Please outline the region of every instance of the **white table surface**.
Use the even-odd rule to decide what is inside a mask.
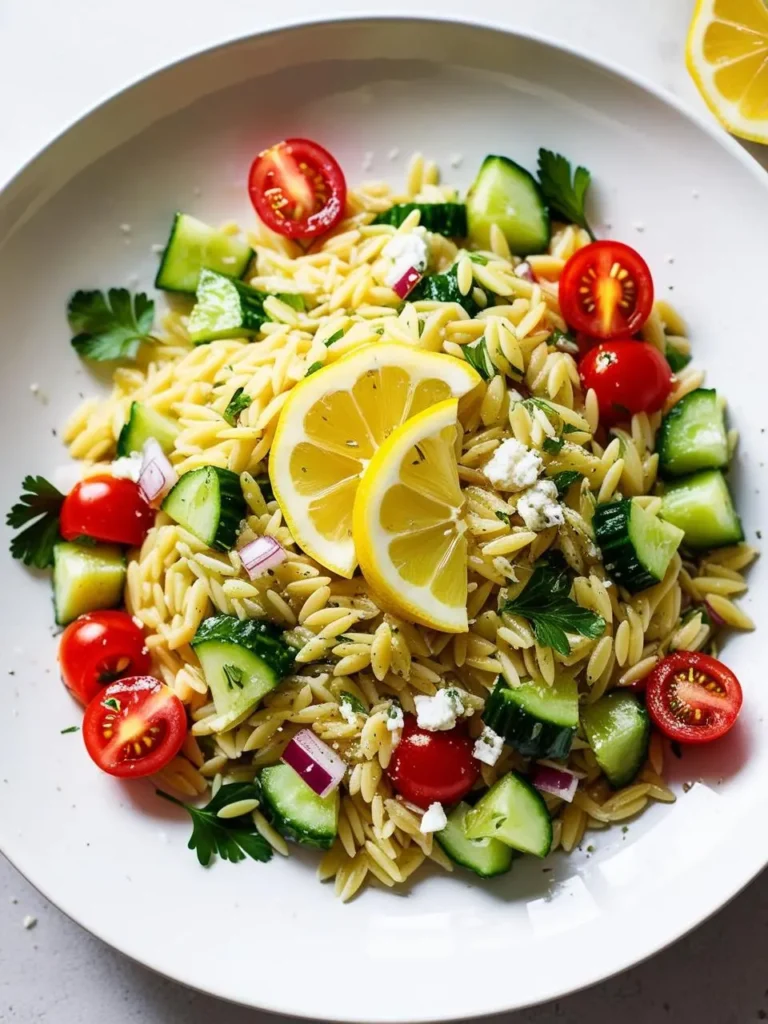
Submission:
[[[99,0],[0,0],[0,185],[10,178],[38,149],[89,108],[132,81],[173,60],[207,46],[308,15],[399,9],[373,0],[337,0],[332,7],[305,0],[214,0],[132,0],[131,4]],[[0,858],[0,1021],[46,1021],[55,1024],[255,1024],[272,1018],[191,992],[132,963],[94,939],[43,900],[19,874]],[[768,875],[763,875],[712,921],[652,960],[600,986],[561,1001],[506,1017],[510,1024],[590,1024],[686,1022],[733,1024],[768,1018]],[[685,71],[683,56],[685,31],[694,0],[487,0],[481,8],[467,0],[415,0],[408,13],[440,12],[458,17],[480,10],[485,20],[543,34],[619,64],[665,88],[700,110],[704,107]],[[24,928],[26,916],[37,918],[34,927]],[[751,147],[765,165],[768,153]]]

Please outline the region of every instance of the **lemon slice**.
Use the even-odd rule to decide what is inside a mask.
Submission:
[[[467,394],[482,381],[469,364],[451,356],[429,352],[403,344],[370,344],[306,378],[294,388],[281,412],[270,454],[269,469],[273,490],[293,537],[306,553],[337,574],[350,578],[357,564],[352,525],[353,505],[361,477],[380,445],[407,419],[438,403]]]
[[[463,502],[458,473],[455,449],[458,401],[449,399],[415,416],[388,437],[373,457],[363,477],[354,506],[354,538],[363,575],[385,607],[432,628],[448,632],[467,631],[467,546],[464,523],[459,518]]]
[[[741,137],[763,143],[768,142],[768,10],[763,0],[699,0],[690,25],[686,49],[687,66],[704,100],[721,123],[731,132]]]

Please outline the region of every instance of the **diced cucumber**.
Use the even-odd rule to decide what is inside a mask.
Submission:
[[[260,291],[225,274],[205,268],[201,271],[197,291],[197,301],[190,315],[188,329],[192,343],[199,344],[221,339],[252,336],[270,319],[264,308],[264,302],[272,293]],[[277,298],[298,311],[302,311],[306,308],[302,296],[293,293],[274,293]]]
[[[222,614],[203,620],[191,643],[201,663],[206,680],[212,695],[217,714],[214,731],[220,732],[233,727],[249,716],[266,693],[275,688],[292,666],[295,652],[282,640],[282,631],[270,623],[252,620],[240,620],[235,616]]]
[[[408,202],[397,204],[378,214],[374,220],[373,224],[387,224],[398,228],[415,208],[421,212],[420,223],[427,231],[451,238],[463,238],[467,236],[467,216],[465,204],[452,202],[440,203],[425,203]]]
[[[54,547],[53,583],[55,616],[57,624],[65,625],[86,612],[115,607],[122,603],[126,572],[124,553],[119,547],[111,545],[90,545],[67,542],[59,542]]]
[[[579,723],[578,690],[575,680],[568,675],[560,675],[551,686],[530,679],[515,687],[506,686],[501,677],[487,701],[483,717],[486,724],[525,757],[563,759],[568,756]]]
[[[463,307],[470,317],[474,317],[481,309],[472,294],[472,288],[467,295],[462,293],[459,287],[457,266],[453,265],[446,273],[428,275],[423,278],[410,293],[408,297],[409,302],[424,300],[451,303],[457,303]]]
[[[673,557],[683,539],[682,530],[647,511],[635,498],[599,504],[594,512],[593,523],[596,543],[600,548],[606,569],[616,581],[633,593],[647,588],[662,580]]]
[[[246,514],[246,505],[238,475],[232,471],[213,466],[205,466],[184,473],[163,501],[162,508],[172,519],[211,547],[226,551],[233,547],[240,523]]]
[[[744,540],[743,529],[723,474],[718,470],[709,470],[697,473],[666,485],[662,500],[661,517],[684,531],[686,546],[693,549],[708,549],[732,544]]]
[[[147,405],[134,401],[131,406],[128,420],[122,428],[117,441],[117,457],[125,457],[134,452],[141,452],[146,441],[153,437],[167,455],[172,450],[180,428],[176,421]]]
[[[496,839],[521,852],[543,857],[549,853],[552,843],[552,823],[547,807],[538,791],[522,776],[511,771],[495,783],[490,789],[466,815],[464,830],[467,839]]]
[[[551,233],[549,212],[539,185],[530,173],[507,157],[490,155],[485,159],[475,180],[470,189],[466,200],[469,237],[479,248],[490,249],[490,228],[495,222],[503,233],[512,252],[521,255],[546,252]]]
[[[260,777],[263,797],[272,815],[272,823],[282,835],[299,843],[328,850],[333,844],[337,835],[340,800],[338,788],[323,798],[316,794],[293,768],[285,763],[263,768]]]
[[[678,476],[705,469],[719,468],[727,465],[729,457],[727,434],[723,408],[714,389],[699,388],[684,396],[663,419],[657,441],[660,472],[665,476]]]
[[[516,854],[511,847],[495,838],[468,839],[464,830],[466,815],[471,809],[469,804],[462,802],[456,806],[448,816],[448,823],[444,829],[435,834],[435,838],[441,847],[452,861],[482,877],[487,878],[498,876],[509,871]]]
[[[201,271],[206,267],[238,279],[244,275],[253,255],[253,249],[239,238],[216,229],[187,214],[177,211],[155,280],[155,286],[160,289],[191,294],[196,291]]]
[[[599,765],[614,788],[620,788],[630,783],[635,777],[646,759],[650,735],[650,727],[648,715],[642,703],[634,694],[624,691],[614,691],[600,698],[594,704],[583,706],[581,713],[582,726]]]

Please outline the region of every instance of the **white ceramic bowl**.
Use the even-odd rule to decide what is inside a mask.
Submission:
[[[674,301],[688,320],[696,358],[727,397],[742,437],[735,478],[749,540],[767,520],[763,429],[768,419],[764,326],[768,319],[768,197],[765,174],[731,141],[635,81],[543,42],[478,27],[395,18],[303,26],[249,39],[187,60],[136,85],[86,116],[25,168],[0,197],[0,298],[3,368],[0,380],[0,427],[5,438],[0,508],[8,509],[26,472],[49,474],[66,459],[54,432],[78,399],[100,385],[70,349],[64,310],[73,289],[130,284],[151,288],[156,260],[150,246],[164,240],[173,211],[180,208],[208,220],[252,218],[244,184],[249,161],[261,147],[284,136],[311,136],[335,152],[350,180],[373,176],[402,179],[408,153],[422,149],[465,187],[486,152],[502,152],[532,168],[539,145],[558,150],[593,170],[595,223],[642,249],[654,272],[658,293]],[[109,944],[175,979],[229,999],[285,1013],[343,1020],[409,1021],[457,1018],[517,1008],[588,985],[651,954],[718,909],[768,860],[768,832],[763,815],[768,756],[762,721],[768,707],[761,632],[730,641],[726,656],[743,681],[746,701],[739,726],[725,742],[668,766],[676,782],[700,779],[673,807],[656,807],[635,824],[588,839],[598,850],[540,864],[528,857],[505,880],[477,885],[467,874],[420,879],[406,898],[375,890],[344,907],[315,879],[311,854],[268,865],[218,863],[205,872],[185,848],[189,824],[142,784],[124,785],[95,771],[77,735],[59,735],[80,716],[57,678],[49,585],[9,559],[4,539],[0,604],[3,710],[0,716],[0,837],[5,854],[59,907]],[[765,618],[768,586],[758,563],[746,605],[758,622]]]

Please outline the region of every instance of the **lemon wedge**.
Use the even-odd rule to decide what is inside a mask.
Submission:
[[[374,455],[362,479],[354,505],[354,539],[363,575],[383,605],[415,621],[445,632],[467,631],[467,544],[464,524],[460,518],[463,499],[460,487],[455,450],[458,404],[455,399],[441,402],[409,420],[390,435]]]
[[[409,419],[436,404],[468,394],[482,382],[470,364],[450,356],[395,343],[367,345],[304,379],[293,389],[281,412],[270,454],[269,470],[273,491],[295,540],[305,552],[340,576],[351,578],[358,562],[353,537],[353,506],[361,477],[378,450],[394,430]]]
[[[686,55],[687,66],[704,100],[721,123],[733,134],[762,143],[768,142],[768,9],[763,0],[698,0],[687,38]]]

